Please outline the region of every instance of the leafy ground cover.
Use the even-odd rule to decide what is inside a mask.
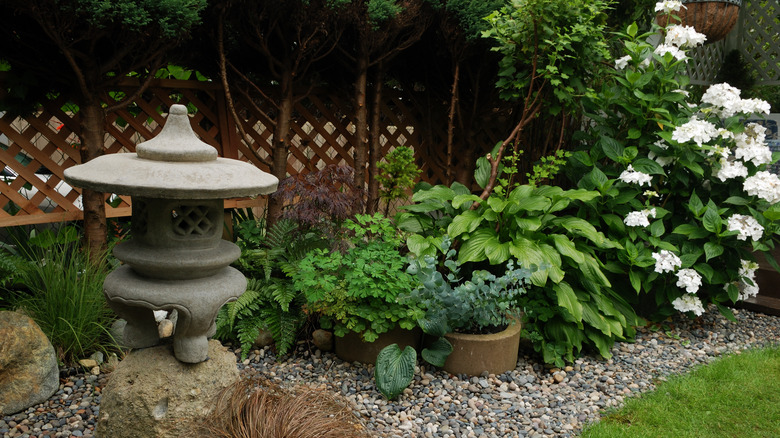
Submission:
[[[780,364],[780,346],[728,356],[707,366],[699,367],[689,374],[677,376],[662,384],[652,393],[629,401],[623,408],[604,417],[600,422],[585,430],[583,436],[589,438],[616,437],[747,437],[774,437],[780,429]]]

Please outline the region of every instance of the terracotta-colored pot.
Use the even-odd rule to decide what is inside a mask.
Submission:
[[[373,342],[364,342],[358,334],[351,332],[342,337],[336,336],[334,344],[336,356],[347,362],[358,362],[366,364],[375,364],[378,353],[385,347],[394,343],[398,344],[402,350],[407,346],[411,346],[419,352],[422,335],[422,332],[418,327],[413,330],[408,330],[397,327],[388,332],[380,334],[378,339]]]
[[[682,21],[679,23],[673,18],[671,24],[680,24],[694,27],[697,32],[705,34],[707,37],[706,43],[710,43],[718,41],[724,38],[732,29],[738,18],[741,1],[731,0],[690,0],[687,2],[683,1],[683,8],[672,14],[679,16]],[[663,27],[667,25],[667,14],[659,13],[656,18],[659,25]]]
[[[472,334],[450,333],[444,336],[453,346],[453,351],[448,357],[442,369],[452,374],[465,374],[475,376],[479,375],[486,371],[491,374],[499,374],[516,369],[522,324],[516,321],[503,331],[495,334]]]

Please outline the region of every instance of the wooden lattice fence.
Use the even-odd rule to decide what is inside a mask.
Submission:
[[[39,111],[25,118],[16,118],[8,114],[0,114],[0,160],[5,168],[4,176],[5,184],[0,184],[0,227],[75,220],[82,219],[80,190],[69,186],[63,180],[63,170],[80,163],[79,124],[78,108],[58,97],[44,103]],[[244,143],[229,112],[220,86],[212,82],[157,80],[129,107],[107,115],[105,153],[135,152],[135,145],[149,139],[159,133],[168,108],[176,102],[189,106],[194,130],[201,139],[216,148],[221,156],[249,161],[268,172],[275,121],[275,108],[263,102],[248,102],[245,97],[238,98],[235,104],[245,131],[251,138]],[[353,164],[354,125],[350,121],[350,99],[321,93],[313,93],[296,104],[287,173],[294,174],[323,167],[328,164]],[[444,169],[440,167],[446,153],[439,143],[431,145],[431,139],[442,139],[442,132],[421,135],[420,118],[402,97],[388,92],[382,107],[381,146],[383,155],[398,146],[409,146],[414,149],[426,182],[437,183],[445,180]],[[130,198],[107,195],[107,217],[130,216]],[[128,93],[136,87],[136,83],[129,81],[118,88],[115,93]],[[253,206],[253,200],[232,200],[227,206]],[[498,140],[495,135],[484,137],[486,146]],[[105,95],[105,101],[110,102],[113,96]]]

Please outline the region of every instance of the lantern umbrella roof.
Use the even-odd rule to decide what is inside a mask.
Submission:
[[[276,190],[279,181],[276,177],[240,160],[218,158],[216,149],[198,139],[191,127],[186,107],[182,105],[172,105],[168,117],[159,135],[148,141],[137,145],[135,153],[120,153],[101,156],[86,163],[68,168],[64,173],[65,179],[70,185],[107,193],[165,199],[208,199],[241,197],[272,193]]]

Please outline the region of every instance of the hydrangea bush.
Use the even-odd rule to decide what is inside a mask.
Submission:
[[[612,274],[613,284],[623,282],[623,287],[617,287],[638,311],[650,316],[662,317],[678,311],[700,316],[712,302],[727,316],[732,317],[727,305],[757,294],[755,281],[756,253],[772,250],[780,216],[780,179],[766,168],[776,160],[765,141],[765,127],[755,123],[744,123],[748,117],[769,113],[769,104],[761,100],[740,98],[740,90],[725,83],[709,86],[698,102],[691,102],[686,66],[689,60],[687,50],[702,44],[707,38],[690,27],[672,24],[662,29],[655,25],[651,33],[639,34],[635,23],[622,35],[624,55],[615,60],[615,70],[594,99],[587,101],[590,123],[580,139],[586,147],[572,155],[569,171],[582,189],[597,190],[603,195],[599,203],[582,203],[584,217],[621,245],[603,264]],[[656,10],[669,15],[673,24],[681,2],[666,1],[657,3]],[[655,33],[664,40],[650,44]]]

